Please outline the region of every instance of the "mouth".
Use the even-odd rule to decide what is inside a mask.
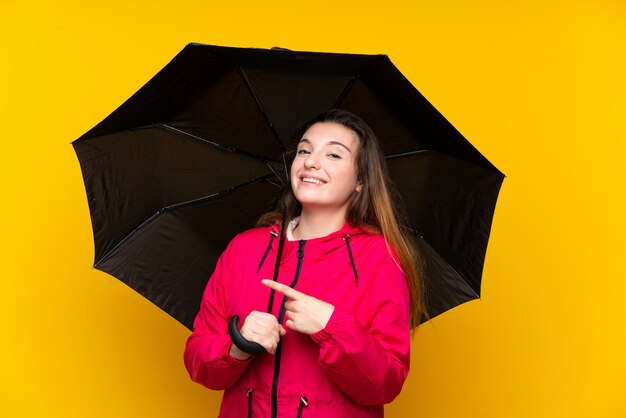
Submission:
[[[321,185],[326,184],[326,182],[316,178],[310,177],[300,177],[300,181],[304,183],[308,183],[312,184]]]

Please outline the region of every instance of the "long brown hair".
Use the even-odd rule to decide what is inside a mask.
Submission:
[[[426,316],[423,299],[422,272],[421,263],[417,248],[411,239],[411,235],[403,230],[403,214],[399,207],[393,204],[395,192],[389,177],[385,161],[376,135],[366,122],[357,116],[347,111],[339,109],[332,109],[319,115],[301,129],[299,139],[315,123],[336,123],[352,131],[357,135],[359,144],[355,156],[357,180],[362,183],[361,192],[351,194],[346,216],[348,222],[354,225],[365,226],[374,232],[382,234],[388,244],[397,253],[402,269],[406,276],[411,299],[410,322],[412,328],[417,326],[422,318]],[[266,225],[281,221],[284,213],[286,223],[300,214],[301,205],[297,200],[288,181],[277,206],[277,211],[266,214],[259,221],[258,225]],[[290,153],[292,160],[295,153]]]

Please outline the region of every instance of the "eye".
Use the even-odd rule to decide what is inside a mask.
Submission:
[[[309,154],[310,152],[306,149],[298,149],[297,152],[298,156],[299,155]]]
[[[333,159],[340,159],[342,158],[339,154],[333,153],[329,153],[328,156]]]

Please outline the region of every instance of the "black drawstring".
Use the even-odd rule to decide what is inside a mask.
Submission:
[[[348,251],[351,264],[353,269],[356,285],[358,288],[358,275],[356,267],[354,261],[349,241],[349,239],[351,236],[350,234],[346,234],[344,238]]]
[[[251,418],[252,416],[252,397],[253,389],[251,388],[249,388],[247,392],[248,402],[248,418]]]
[[[257,273],[259,272],[271,248],[272,243],[274,238],[278,236],[278,233],[274,231],[270,231],[271,237],[262,259],[261,259],[257,269]]]
[[[358,286],[358,274],[351,249],[349,239],[351,236],[350,234],[346,234],[343,238],[346,244],[348,251],[351,264],[354,274],[356,286]],[[257,269],[257,273],[259,272],[271,248],[273,241],[279,234],[275,231],[270,231],[271,236],[267,247],[260,261]]]
[[[297,418],[301,418],[303,407],[308,407],[308,401],[306,397],[301,397],[300,400],[300,402],[298,410]]]
[[[276,257],[272,281],[276,282],[278,280],[278,276],[284,242],[285,241],[286,215],[287,214],[283,213],[281,225],[281,229],[279,242]],[[271,289],[267,311],[269,314],[272,310],[275,290]]]

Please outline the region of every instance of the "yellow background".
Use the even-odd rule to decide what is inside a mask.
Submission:
[[[507,175],[498,203],[484,272],[483,296],[437,318],[419,329],[413,341],[412,370],[400,397],[386,409],[388,417],[626,417],[626,300],[626,220],[625,177],[626,155],[626,2],[593,0],[537,1],[324,1],[315,3],[230,1],[214,4],[209,1],[1,1],[0,6],[0,191],[2,200],[0,222],[0,417],[216,417],[220,396],[190,382],[182,364],[182,350],[189,331],[115,279],[91,268],[93,249],[90,220],[80,169],[70,143],[108,115],[174,57],[188,42],[335,52],[386,53],[405,75],[482,153]]]

